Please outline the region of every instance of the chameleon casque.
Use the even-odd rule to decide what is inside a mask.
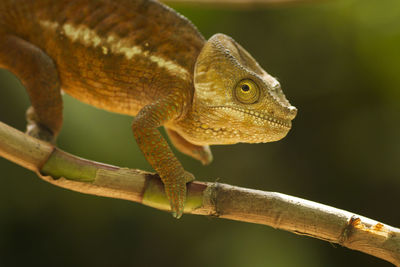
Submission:
[[[45,140],[54,142],[61,129],[63,108],[61,90],[81,101],[109,111],[135,116],[132,126],[133,133],[138,145],[148,161],[160,176],[165,186],[166,194],[170,201],[172,214],[178,218],[182,215],[186,197],[186,183],[194,179],[193,175],[186,172],[169,147],[157,128],[164,126],[171,141],[178,150],[206,164],[211,163],[212,155],[208,146],[213,144],[258,143],[276,141],[284,137],[291,127],[291,122],[298,110],[288,102],[277,80],[262,69],[252,56],[230,37],[222,34],[215,34],[207,41],[188,20],[163,4],[150,0],[0,0],[0,67],[7,69],[18,77],[28,92],[32,106],[27,110],[28,134]]]

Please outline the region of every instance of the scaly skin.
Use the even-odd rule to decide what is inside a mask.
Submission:
[[[191,23],[171,9],[156,1],[140,0],[0,0],[0,67],[8,69],[16,75],[27,89],[32,105],[28,112],[28,134],[53,142],[62,128],[62,102],[60,89],[83,102],[111,111],[135,116],[132,126],[134,136],[145,157],[162,178],[173,215],[178,218],[182,215],[186,196],[186,183],[194,179],[193,175],[185,171],[158,130],[159,126],[164,126],[171,140],[178,150],[206,164],[212,161],[209,144],[232,144],[240,142],[255,143],[276,141],[284,137],[290,128],[297,111],[286,99],[276,79],[266,73],[244,49],[228,36],[217,34],[206,41]]]

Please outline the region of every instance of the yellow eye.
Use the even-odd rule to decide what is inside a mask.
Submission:
[[[248,79],[244,79],[237,84],[234,93],[235,91],[235,96],[239,102],[246,104],[252,104],[259,100],[260,94],[260,90],[256,83],[251,80]]]

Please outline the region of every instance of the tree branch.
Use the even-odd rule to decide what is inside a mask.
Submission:
[[[321,0],[217,0],[219,1],[211,0],[160,0],[163,2],[170,4],[184,3],[185,4],[202,5],[206,4],[212,6],[241,6],[239,7],[248,6],[252,7],[257,6],[267,6],[289,4],[297,4],[315,2],[321,2]],[[329,0],[322,0],[327,1]]]
[[[188,184],[188,195],[185,213],[214,216],[215,217],[267,225],[279,229],[328,241],[384,259],[400,267],[400,229],[392,227],[371,219],[345,211],[310,201],[274,192],[266,192],[217,183],[209,183],[196,181]],[[169,210],[169,202],[164,193],[164,188],[158,175],[138,170],[117,167],[80,158],[64,152],[48,143],[33,138],[5,124],[0,122],[0,156],[5,158],[35,172],[44,180],[55,185],[83,193],[128,200],[163,210]]]

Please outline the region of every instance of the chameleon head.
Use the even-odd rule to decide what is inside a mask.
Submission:
[[[199,55],[195,66],[194,79],[195,90],[191,118],[200,130],[196,129],[186,138],[193,143],[204,144],[229,144],[241,142],[252,143],[260,143],[276,141],[284,137],[291,128],[291,121],[296,117],[297,109],[289,103],[282,91],[279,82],[273,77],[263,70],[250,54],[230,37],[222,34],[215,34],[206,42]]]

